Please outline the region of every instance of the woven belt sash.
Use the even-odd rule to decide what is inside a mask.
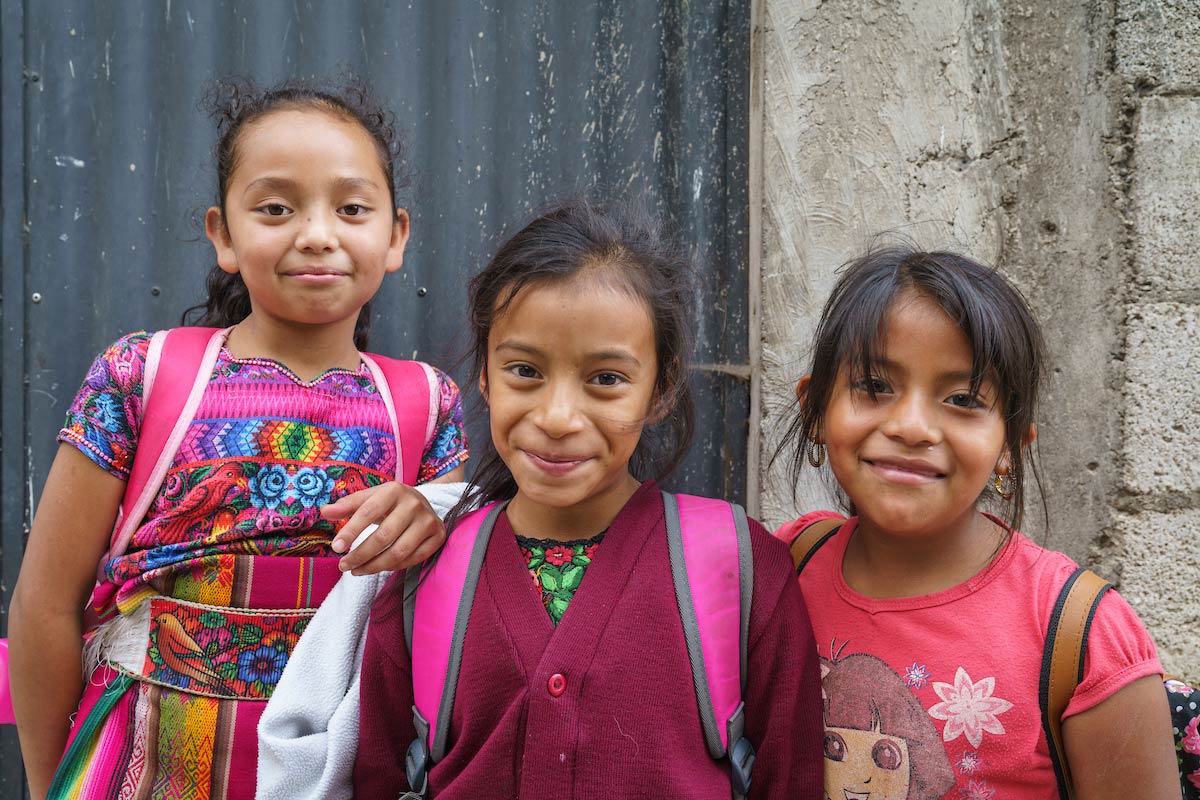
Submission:
[[[107,623],[97,634],[96,661],[106,662],[137,679],[193,694],[224,699],[268,701],[295,646],[317,608],[285,609],[250,609],[200,604],[155,595],[142,603],[134,614]]]

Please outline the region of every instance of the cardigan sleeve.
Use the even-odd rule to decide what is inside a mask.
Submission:
[[[803,598],[792,572],[790,556],[785,546],[756,523],[751,523],[751,542],[754,567],[754,590],[751,615],[746,694],[746,733],[757,752],[749,797],[756,800],[822,796],[823,787],[823,729],[821,705],[819,660],[811,626]]]
[[[395,797],[408,789],[404,768],[405,754],[416,733],[412,712],[413,698],[410,655],[404,638],[403,623],[404,572],[397,572],[381,591],[372,608],[368,624],[360,679],[360,723],[359,740],[353,771],[354,796],[362,798]]]

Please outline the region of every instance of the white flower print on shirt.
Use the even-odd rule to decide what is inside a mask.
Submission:
[[[983,733],[1004,734],[1006,730],[996,716],[1012,708],[1012,703],[992,696],[995,688],[995,677],[986,677],[975,684],[963,667],[958,667],[953,685],[940,682],[933,682],[933,689],[942,700],[928,709],[930,717],[946,721],[943,731],[943,740],[949,742],[963,735],[972,746],[977,748],[983,739]]]

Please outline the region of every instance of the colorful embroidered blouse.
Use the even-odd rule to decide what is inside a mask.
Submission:
[[[543,604],[556,627],[561,620],[604,536],[602,532],[588,539],[564,541],[529,538],[517,535],[517,543],[525,559],[536,588],[541,592]]]
[[[237,359],[222,347],[198,409],[160,491],[124,555],[105,565],[106,578],[121,586],[121,595],[173,573],[202,566],[221,554],[327,556],[336,525],[319,517],[319,507],[354,491],[392,480],[396,469],[396,447],[386,407],[365,364],[357,370],[331,369],[311,381],[303,381],[280,363],[267,359]],[[141,331],[121,338],[95,360],[57,438],[75,447],[113,475],[128,480],[136,448],[142,410],[142,379],[150,334]],[[451,471],[468,458],[459,393],[451,378],[435,370],[441,389],[435,431],[423,455],[418,482],[425,482]]]

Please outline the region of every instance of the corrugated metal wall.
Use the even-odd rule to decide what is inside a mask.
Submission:
[[[457,334],[466,281],[502,238],[547,198],[596,190],[625,196],[646,192],[656,206],[673,217],[706,276],[698,347],[701,433],[675,488],[744,499],[748,389],[746,148],[749,0],[479,0],[420,0],[355,4],[340,2],[0,0],[0,281],[0,526],[0,598],[7,607],[33,505],[53,455],[55,433],[93,355],[123,332],[175,325],[183,308],[198,301],[211,253],[201,229],[202,210],[216,199],[210,155],[213,128],[195,106],[205,78],[241,72],[263,81],[352,70],[370,80],[407,130],[409,185],[400,200],[412,212],[412,237],[403,271],[387,280],[379,299],[372,349],[449,364],[465,344]],[[0,798],[20,797],[21,776],[13,730],[4,730]]]

